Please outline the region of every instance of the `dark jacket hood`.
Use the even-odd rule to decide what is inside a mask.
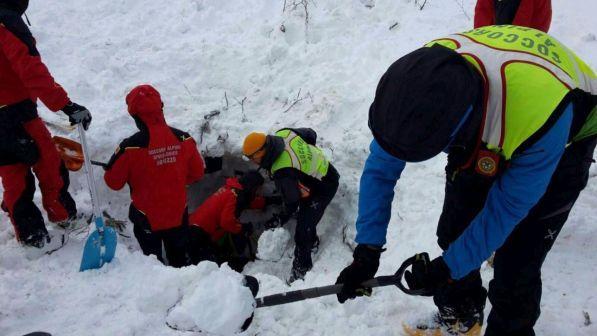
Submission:
[[[20,15],[23,15],[27,8],[28,8],[29,0],[0,0],[0,7],[11,10],[16,12]]]
[[[265,154],[261,162],[260,167],[269,171],[271,168],[275,160],[281,155],[285,148],[284,141],[281,137],[273,135],[267,135],[266,139],[265,150]]]

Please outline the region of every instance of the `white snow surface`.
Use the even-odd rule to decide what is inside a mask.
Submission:
[[[204,155],[239,155],[242,138],[252,130],[272,131],[285,126],[312,127],[319,133],[318,141],[341,174],[340,189],[317,229],[322,240],[313,270],[289,288],[283,280],[290,271],[291,253],[284,253],[280,261],[257,260],[244,270],[260,279],[260,295],[334,283],[339,271],[351,261],[351,250],[342,238],[353,239],[358,197],[358,184],[371,136],[367,126],[367,113],[379,78],[394,60],[433,39],[471,28],[474,0],[428,1],[420,11],[415,0],[308,0],[308,24],[303,6],[283,8],[290,0],[217,1],[199,0],[157,1],[129,0],[33,0],[28,13],[43,59],[73,100],[90,108],[94,117],[88,138],[94,160],[107,160],[118,143],[136,130],[126,111],[124,96],[136,84],[151,83],[162,93],[167,119],[171,125],[191,132]],[[178,269],[162,266],[155,258],[143,256],[135,239],[120,237],[115,260],[98,271],[78,272],[85,234],[72,234],[66,246],[51,255],[34,257],[16,243],[9,220],[4,213],[0,214],[0,335],[20,335],[40,329],[58,335],[186,335],[166,327],[168,310],[184,297],[178,316],[201,324],[211,319],[218,332],[234,330],[218,323],[243,312],[247,302],[226,265],[217,271],[212,263]],[[593,165],[589,181],[543,267],[542,315],[535,328],[538,335],[597,335],[597,323],[585,326],[584,311],[597,321],[596,263],[597,245],[597,169]],[[432,299],[406,296],[394,288],[376,289],[372,298],[361,298],[339,305],[334,296],[258,310],[246,335],[401,335],[401,323],[433,313]],[[386,251],[383,255],[378,274],[392,274],[404,259],[422,250],[438,256],[435,231],[443,200],[445,156],[408,166],[397,186]],[[597,3],[593,0],[554,0],[552,34],[575,51],[596,70],[597,66]],[[115,218],[126,219],[129,200],[128,191],[111,192],[101,182],[99,187],[102,204]],[[82,212],[92,212],[83,172],[71,174],[71,190]],[[40,106],[41,116],[47,120],[66,122],[64,118]],[[207,123],[203,116],[214,109],[222,112]],[[492,278],[492,269],[482,267],[485,284]],[[96,169],[96,180],[101,181],[101,172]],[[131,223],[125,232],[132,237]],[[239,296],[234,303],[226,299]],[[59,232],[51,223],[48,229]],[[41,205],[39,192],[35,201]]]

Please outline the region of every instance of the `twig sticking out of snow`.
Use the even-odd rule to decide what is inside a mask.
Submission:
[[[418,6],[421,11],[422,11],[427,2],[427,0],[423,0],[421,4],[420,5],[420,0],[415,0],[415,4]]]
[[[235,98],[236,102],[240,105],[241,109],[241,113],[242,117],[241,120],[242,122],[246,122],[248,121],[244,112],[244,104],[247,98],[246,95],[243,99],[239,101],[239,100]]]
[[[300,98],[301,90],[300,88],[295,99],[294,100],[287,109],[283,111],[283,113],[287,113],[291,108],[299,102],[307,98],[307,96],[301,97]]]
[[[462,12],[469,21],[471,20],[471,18],[466,11],[464,7],[463,0],[457,1],[459,0],[452,0],[458,4]]]

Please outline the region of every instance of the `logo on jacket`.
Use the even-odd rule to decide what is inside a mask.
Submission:
[[[486,156],[480,156],[477,162],[477,166],[476,169],[478,173],[487,176],[495,176],[497,171],[497,163],[493,156],[488,155]]]

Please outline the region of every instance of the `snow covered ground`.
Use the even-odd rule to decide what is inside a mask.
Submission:
[[[260,295],[333,283],[340,270],[351,260],[351,252],[342,237],[353,238],[359,177],[370,140],[366,115],[379,77],[394,60],[435,38],[471,28],[474,0],[427,1],[422,11],[414,0],[308,0],[308,18],[302,6],[282,8],[289,0],[220,1],[184,0],[175,1],[111,0],[33,0],[28,12],[41,54],[58,81],[68,90],[73,100],[91,109],[94,119],[88,135],[94,160],[107,160],[119,141],[134,131],[134,124],[125,111],[124,95],[139,83],[152,83],[162,92],[167,118],[172,125],[189,131],[198,141],[204,155],[239,155],[242,138],[252,130],[272,131],[285,126],[308,126],[318,131],[319,140],[342,175],[340,189],[318,229],[322,240],[313,271],[290,288],[282,281],[291,268],[288,253],[279,261],[258,261],[247,266],[244,273],[256,275],[262,285]],[[39,329],[58,335],[183,335],[165,326],[167,311],[181,296],[212,285],[215,292],[222,288],[201,281],[202,276],[220,280],[223,275],[204,265],[177,270],[162,266],[157,260],[142,255],[135,240],[120,237],[115,261],[100,270],[78,273],[84,235],[73,235],[66,246],[50,256],[37,257],[17,245],[9,220],[3,212],[0,216],[0,335],[19,335]],[[597,321],[597,274],[594,257],[597,253],[597,168],[593,166],[589,185],[580,198],[543,268],[542,315],[536,327],[538,335],[597,335],[597,322],[585,327],[583,311]],[[402,321],[433,312],[431,299],[407,296],[392,287],[375,291],[373,296],[339,305],[334,297],[257,310],[248,335],[400,335]],[[435,255],[441,253],[435,242],[435,227],[442,204],[444,156],[407,167],[398,185],[387,245],[378,274],[392,274],[403,259],[423,250]],[[593,0],[553,0],[554,14],[551,33],[597,69],[597,3]],[[100,185],[102,202],[114,217],[125,219],[127,214],[128,191],[112,192]],[[83,213],[91,210],[84,174],[74,173],[71,188]],[[198,315],[228,304],[222,302],[207,306],[196,306]],[[41,107],[42,116],[50,121],[65,121]],[[207,123],[203,116],[214,110],[222,112]],[[488,282],[493,271],[484,268],[483,277]]]

